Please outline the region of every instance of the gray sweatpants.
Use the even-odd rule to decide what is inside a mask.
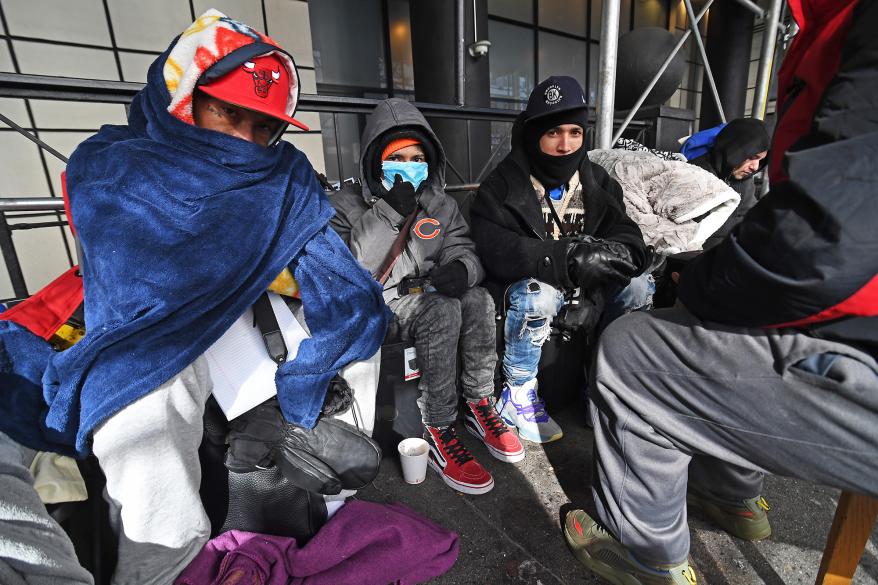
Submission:
[[[176,376],[106,420],[93,434],[93,450],[107,479],[104,497],[110,505],[110,520],[119,538],[118,563],[112,581],[112,585],[169,585],[188,564],[209,538],[210,525],[199,495],[201,473],[198,449],[202,439],[204,407],[212,389],[205,357],[199,357]]]
[[[404,296],[389,303],[391,310],[395,313],[403,340],[414,342],[421,376],[419,383],[420,396],[418,402],[424,423],[433,426],[445,426],[456,422],[458,401],[457,384],[457,361],[459,356],[462,362],[461,377],[464,398],[476,401],[493,393],[493,377],[497,359],[494,302],[487,290],[480,287],[470,288],[459,300],[436,293],[426,293]]]
[[[0,432],[0,582],[4,585],[93,585],[93,578],[78,562],[71,542],[60,526],[50,517],[33,486],[33,478],[28,468],[35,452],[20,445],[4,434]]]
[[[593,491],[600,521],[632,552],[643,561],[657,564],[682,562],[689,553],[689,535],[686,512],[687,469],[695,456],[714,473],[698,473],[701,484],[715,478],[715,485],[699,486],[730,498],[734,489],[741,489],[740,497],[750,497],[759,486],[741,476],[748,469],[779,474],[878,496],[878,365],[871,356],[845,344],[813,338],[791,329],[775,330],[747,329],[702,322],[682,307],[663,310],[631,313],[612,324],[603,334],[598,349],[591,402],[595,436],[595,467]],[[741,487],[723,485],[731,478],[741,479]],[[814,360],[826,365],[815,373]]]

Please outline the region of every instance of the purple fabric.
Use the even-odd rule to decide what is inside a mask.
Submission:
[[[390,584],[409,585],[423,582],[445,573],[456,561],[459,550],[458,536],[400,504],[379,504],[356,500],[344,505],[322,529],[300,550],[294,538],[235,531],[227,532],[208,542],[198,555],[176,580],[175,585],[384,585]]]

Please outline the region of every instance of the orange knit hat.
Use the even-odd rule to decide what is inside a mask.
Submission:
[[[386,145],[381,154],[381,160],[384,161],[395,152],[406,147],[416,145],[420,145],[421,141],[415,138],[405,137],[392,140]]]

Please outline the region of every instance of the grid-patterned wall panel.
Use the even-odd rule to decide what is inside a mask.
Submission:
[[[0,0],[3,24],[0,42],[0,71],[94,79],[145,82],[148,66],[197,15],[212,7],[268,33],[293,54],[299,68],[303,93],[316,93],[308,4],[301,0],[153,0],[147,3],[141,0]],[[39,100],[0,99],[0,111],[66,156],[103,124],[125,124],[125,110],[123,105]],[[0,197],[38,197],[60,196],[60,176],[64,164],[9,128],[0,125]],[[70,266],[72,242],[65,228],[47,228],[32,230],[16,230],[12,234],[30,293],[34,292]],[[288,132],[285,137],[304,151],[319,172],[325,169],[318,114],[301,112],[297,117],[312,129],[311,133]],[[0,299],[14,296],[5,270],[0,270]]]

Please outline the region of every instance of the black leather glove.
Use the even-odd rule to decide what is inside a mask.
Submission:
[[[590,290],[612,283],[625,286],[638,272],[638,267],[633,261],[631,251],[623,244],[616,242],[594,238],[590,236],[580,236],[575,244],[570,247],[567,254],[568,274],[572,282],[577,286]]]
[[[465,265],[460,261],[454,261],[446,265],[436,267],[430,273],[430,281],[433,287],[440,293],[453,298],[459,298],[463,296],[469,288],[468,283],[468,272]]]
[[[373,440],[352,426],[336,419],[320,417],[313,429],[307,429],[285,422],[276,399],[272,399],[231,421],[228,438],[229,448],[224,462],[230,471],[240,473],[276,466],[291,483],[306,490],[328,495],[337,494],[343,489],[359,489],[374,479],[377,474],[382,452]]]
[[[603,313],[605,306],[604,295],[597,289],[587,296],[582,296],[573,302],[569,302],[562,306],[559,312],[553,321],[553,325],[559,329],[565,337],[569,338],[578,331],[583,330],[587,332],[594,330],[597,326]]]
[[[400,175],[396,175],[394,184],[390,190],[384,195],[383,199],[398,213],[404,217],[408,217],[413,212],[417,205],[417,201],[415,195],[415,190],[412,184],[407,181],[404,181]]]

